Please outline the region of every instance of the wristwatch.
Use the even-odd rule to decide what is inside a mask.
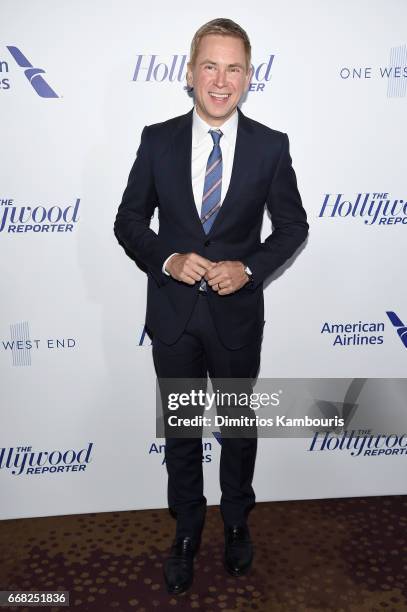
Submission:
[[[244,270],[244,271],[247,275],[249,278],[249,282],[253,282],[253,274],[250,268],[248,268],[250,267],[245,265]]]

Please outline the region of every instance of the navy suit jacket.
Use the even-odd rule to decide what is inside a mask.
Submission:
[[[247,117],[238,109],[239,118],[231,181],[222,205],[209,233],[205,234],[194,201],[191,177],[192,111],[162,123],[145,127],[142,133],[141,141],[116,218],[114,229],[116,237],[128,254],[144,267],[148,276],[146,326],[166,344],[174,344],[184,330],[198,297],[199,282],[191,286],[173,279],[162,272],[163,263],[170,254],[194,252],[213,261],[238,260],[249,266],[253,274],[253,281],[231,295],[221,296],[208,287],[209,304],[220,339],[227,348],[236,349],[245,346],[262,334],[264,321],[263,281],[291,257],[307,236],[308,227],[289,153],[289,142],[286,134],[273,130]],[[265,204],[270,212],[273,230],[262,244],[260,235]],[[149,226],[156,206],[159,212],[159,230],[157,235]]]

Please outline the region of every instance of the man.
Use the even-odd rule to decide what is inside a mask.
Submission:
[[[158,378],[222,378],[254,378],[258,372],[263,324],[263,282],[294,253],[306,237],[308,228],[291,161],[287,136],[245,117],[238,107],[239,101],[248,89],[252,75],[250,42],[245,31],[230,19],[216,19],[201,27],[193,38],[186,79],[194,94],[195,108],[185,115],[143,129],[140,145],[115,222],[116,236],[127,252],[144,265],[148,276],[146,324],[153,334],[153,359]],[[177,518],[176,537],[163,571],[169,593],[181,593],[191,586],[193,575],[193,559],[199,545],[206,507],[203,489],[201,438],[166,438],[169,507]],[[225,565],[230,574],[237,576],[247,572],[252,563],[253,549],[247,522],[248,514],[256,502],[252,484],[257,445],[257,438],[223,438],[220,462],[221,512],[225,529]],[[260,235],[265,203],[270,212],[274,230],[262,244]],[[148,227],[156,205],[159,209],[159,230],[157,234]]]

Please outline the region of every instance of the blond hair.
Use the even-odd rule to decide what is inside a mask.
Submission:
[[[190,55],[190,63],[193,67],[197,56],[200,42],[204,36],[211,35],[232,36],[241,39],[243,43],[246,57],[247,71],[249,71],[251,64],[251,44],[248,36],[244,29],[232,20],[224,18],[217,18],[206,23],[197,30],[191,42]]]

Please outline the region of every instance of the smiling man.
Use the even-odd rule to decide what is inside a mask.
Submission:
[[[237,106],[248,89],[252,73],[250,43],[247,34],[239,25],[228,19],[216,19],[199,28],[192,41],[186,81],[194,94],[194,108],[185,115],[144,128],[139,149],[116,217],[115,234],[127,252],[144,265],[148,276],[146,324],[153,336],[153,358],[158,379],[197,379],[212,378],[253,379],[258,373],[264,319],[263,282],[291,256],[306,238],[308,227],[291,162],[287,135],[247,118]],[[193,583],[193,560],[199,546],[206,508],[203,486],[201,437],[172,437],[166,436],[166,462],[168,474],[168,504],[177,521],[175,539],[164,568],[165,582],[170,593],[182,593]],[[253,550],[247,518],[256,501],[252,485],[258,439],[223,437],[220,461],[221,510],[225,536],[225,567],[234,577],[246,573],[252,564]],[[271,215],[273,230],[263,243],[260,235],[266,205]],[[157,235],[149,226],[155,207],[159,207],[159,230]]]

